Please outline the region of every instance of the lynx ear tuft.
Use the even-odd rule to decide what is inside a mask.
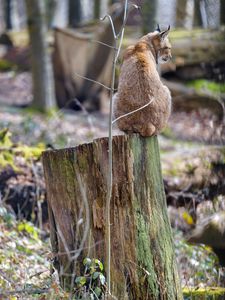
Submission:
[[[158,23],[157,25],[156,32],[157,30],[160,34],[161,31]]]
[[[170,25],[169,25],[167,30],[166,30],[162,32],[160,32],[160,37],[162,40],[166,38],[168,36],[170,29]]]

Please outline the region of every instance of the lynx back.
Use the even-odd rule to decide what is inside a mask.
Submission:
[[[168,37],[170,29],[168,26],[168,29],[162,32],[156,31],[143,36],[136,44],[127,48],[124,54],[119,80],[118,91],[114,97],[114,114],[115,118],[118,118],[117,124],[120,130],[129,133],[135,132],[140,134],[143,136],[151,136],[159,133],[166,126],[171,110],[171,97],[170,92],[166,86],[161,81],[157,69],[157,63],[164,63],[171,59],[171,46]]]

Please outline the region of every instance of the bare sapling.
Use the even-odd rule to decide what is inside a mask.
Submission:
[[[126,0],[124,6],[124,10],[123,23],[120,30],[118,34],[116,33],[113,21],[111,15],[107,14],[100,20],[104,21],[107,17],[111,24],[114,40],[113,51],[114,51],[112,67],[112,75],[110,93],[110,107],[109,116],[108,151],[108,172],[107,187],[106,210],[105,214],[106,222],[106,237],[107,242],[106,249],[106,266],[108,293],[111,294],[111,282],[110,275],[111,253],[111,233],[110,226],[111,228],[110,213],[110,205],[112,194],[112,188],[113,178],[112,169],[113,165],[112,148],[112,138],[113,116],[113,99],[115,88],[115,78],[116,66],[119,57],[124,35],[125,28],[128,16],[129,10],[128,0]],[[139,7],[134,4],[129,7],[137,8]]]

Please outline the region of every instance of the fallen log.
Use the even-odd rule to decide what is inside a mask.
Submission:
[[[186,112],[203,108],[207,109],[217,116],[218,121],[222,121],[224,117],[224,105],[222,100],[220,100],[213,94],[200,91],[197,91],[193,88],[188,87],[183,84],[175,82],[170,81],[163,79],[163,83],[168,87],[171,92],[173,100],[173,107],[175,111],[186,111]]]
[[[177,30],[171,31],[170,35],[170,39],[172,46],[172,52],[173,58],[171,62],[163,65],[161,67],[163,73],[174,71],[178,77],[185,80],[190,79],[202,78],[204,77],[209,78],[213,75],[218,75],[218,70],[221,64],[221,74],[224,73],[224,68],[225,54],[224,50],[225,46],[225,41],[224,39],[225,33],[224,29],[219,30],[199,29],[188,30]]]
[[[111,202],[111,269],[112,293],[117,299],[142,300],[182,299],[175,259],[170,225],[167,214],[166,202],[162,178],[157,137],[143,138],[137,135],[113,137],[113,190]],[[65,288],[69,288],[76,276],[82,276],[84,270],[82,262],[85,257],[96,258],[105,264],[106,258],[106,223],[105,216],[108,163],[108,138],[96,139],[93,143],[81,145],[75,148],[46,151],[43,155],[43,162],[48,198],[53,256],[55,260],[55,266],[59,274],[61,285]]]

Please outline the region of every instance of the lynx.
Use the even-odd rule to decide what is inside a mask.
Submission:
[[[118,91],[114,96],[114,114],[115,118],[118,118],[117,123],[119,129],[127,133],[138,133],[143,136],[151,136],[160,133],[167,123],[171,110],[171,97],[169,89],[161,82],[157,69],[157,63],[164,63],[171,59],[171,46],[168,37],[170,26],[164,32],[156,31],[143,36],[136,44],[127,48],[124,54],[119,80]]]

